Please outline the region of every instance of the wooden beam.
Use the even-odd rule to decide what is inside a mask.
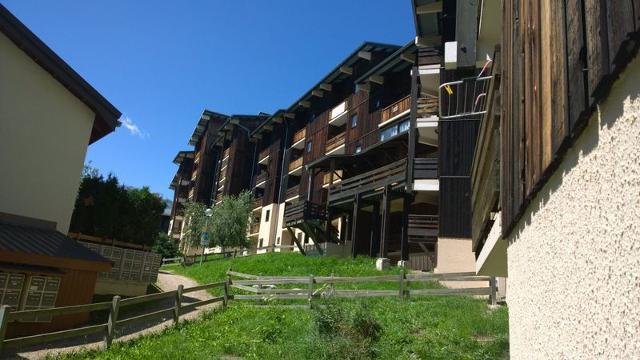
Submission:
[[[303,100],[299,102],[298,105],[302,107],[309,108],[310,106],[310,102],[306,100]]]
[[[405,261],[409,261],[409,255],[408,232],[408,225],[409,221],[408,218],[412,201],[412,194],[405,194],[403,198],[402,228],[401,247],[401,260]]]
[[[342,66],[339,69],[340,72],[351,75],[353,74],[353,69],[352,67]]]
[[[325,91],[332,91],[332,85],[327,83],[323,83],[319,85],[320,89],[324,90]]]
[[[278,124],[282,123],[283,119],[284,118],[277,116],[279,117],[274,117],[272,121],[277,124]]]
[[[381,75],[372,75],[369,77],[369,81],[375,83],[380,84],[378,85],[383,85],[384,83],[384,77]]]
[[[372,53],[368,51],[359,51],[358,53],[358,57],[365,59],[370,61],[372,57]]]
[[[388,254],[388,244],[390,240],[390,224],[391,202],[392,190],[390,185],[386,185],[384,191],[382,201],[382,211],[380,245],[379,256],[385,258]]]
[[[415,62],[415,54],[408,54],[405,52],[400,55],[400,58],[405,61],[414,64]]]
[[[416,37],[415,44],[419,46],[433,46],[438,45],[442,43],[441,36],[437,35],[431,35],[433,36],[428,36]]]
[[[373,204],[373,210],[371,216],[372,226],[371,224],[370,243],[370,247],[369,256],[374,258],[377,254],[380,246],[380,203],[376,201]]]
[[[431,3],[422,5],[416,7],[416,15],[425,15],[440,12],[442,11],[442,2],[439,1]]]
[[[357,254],[356,252],[357,234],[357,224],[359,208],[360,204],[361,196],[360,194],[356,194],[354,198],[353,207],[353,211],[352,218],[351,227],[352,255],[355,258]]]
[[[233,119],[230,119],[230,123],[233,124],[239,124],[239,119],[235,118],[231,118]]]
[[[359,84],[357,85],[357,89],[365,92],[370,92],[371,90],[371,88],[370,83],[362,83],[364,84]]]
[[[273,129],[273,125],[269,124],[265,125],[263,127],[264,132],[265,131],[271,131]]]
[[[283,114],[284,118],[294,119],[295,117],[295,113],[293,113],[287,112]]]
[[[324,94],[323,91],[319,90],[312,90],[312,96],[314,96],[322,98]]]

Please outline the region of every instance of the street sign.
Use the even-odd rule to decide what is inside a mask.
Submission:
[[[201,245],[205,247],[207,247],[208,246],[210,242],[209,233],[207,232],[203,232],[201,236]]]

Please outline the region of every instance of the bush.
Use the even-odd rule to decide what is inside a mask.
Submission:
[[[153,245],[151,250],[156,253],[160,254],[164,258],[172,258],[180,256],[180,254],[177,243],[166,234],[164,233],[159,233],[158,237]]]

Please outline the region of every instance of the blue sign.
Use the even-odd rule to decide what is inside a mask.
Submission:
[[[209,233],[207,232],[203,232],[201,236],[201,245],[204,246],[208,246],[210,242],[209,235]]]

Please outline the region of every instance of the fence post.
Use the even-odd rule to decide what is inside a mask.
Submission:
[[[490,289],[491,289],[490,293],[490,297],[489,300],[491,305],[496,305],[497,303],[497,297],[496,290],[497,285],[496,282],[496,278],[495,276],[491,276],[489,280]]]
[[[314,277],[315,276],[311,275],[309,277],[309,284],[308,301],[308,305],[311,310],[312,307],[312,300],[314,288],[314,281],[315,283]]]
[[[109,316],[107,324],[107,333],[105,339],[105,347],[108,348],[110,347],[112,342],[115,337],[115,331],[116,329],[119,310],[119,305],[121,297],[117,295],[113,297],[113,298]]]
[[[178,286],[175,298],[175,305],[173,315],[173,323],[176,324],[178,323],[181,310],[182,295],[184,287],[182,284],[178,285]]]
[[[330,278],[331,276],[331,281],[329,285],[330,285],[330,290],[329,294],[332,296],[334,296],[335,291],[334,278],[334,273],[331,273]]]
[[[3,305],[1,306],[0,307],[0,355],[2,352],[4,347],[4,343],[6,332],[8,325],[8,324],[10,309],[8,305]]]
[[[404,268],[403,268],[400,274],[399,279],[399,296],[402,301],[404,298],[405,285],[404,282],[405,276],[405,272]]]
[[[223,307],[226,308],[228,303],[229,295],[228,287],[230,283],[230,274],[229,277],[224,283],[224,292]]]

